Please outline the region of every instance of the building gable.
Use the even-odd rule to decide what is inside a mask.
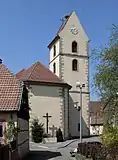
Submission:
[[[84,29],[77,16],[75,12],[76,11],[73,11],[70,16],[66,19],[66,21],[64,25],[60,30],[58,33],[58,34],[60,37],[64,35],[62,34],[68,34],[69,35],[70,34],[83,36],[86,40],[87,42],[89,40],[87,34],[86,34]]]

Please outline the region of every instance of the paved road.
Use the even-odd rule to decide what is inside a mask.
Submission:
[[[29,160],[75,160],[75,158],[71,157],[69,151],[75,148],[76,148],[79,142],[79,139],[75,139],[77,140],[69,140],[65,142],[61,143],[56,143],[50,144],[52,143],[48,144],[50,143],[44,144],[38,144],[31,142],[30,143],[30,153],[28,157],[26,158]],[[82,140],[84,141],[99,141],[99,137],[91,137],[93,138],[88,138]]]

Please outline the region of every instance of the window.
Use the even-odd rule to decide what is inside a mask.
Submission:
[[[80,131],[80,123],[78,123],[78,131]]]
[[[72,69],[73,71],[77,71],[78,65],[78,63],[76,59],[75,58],[72,62]]]
[[[56,56],[56,46],[54,44],[53,53],[54,51],[54,56]]]
[[[53,66],[53,72],[56,73],[56,63],[54,63]]]
[[[3,127],[1,123],[0,126],[0,137],[3,137]]]
[[[76,53],[77,51],[77,43],[78,42],[74,41],[72,43],[72,52]]]

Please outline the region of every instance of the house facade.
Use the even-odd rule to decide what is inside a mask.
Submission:
[[[13,122],[18,129],[19,127],[19,131],[17,134],[16,138],[15,138],[17,146],[16,147],[17,152],[19,157],[22,158],[29,152],[29,112],[28,95],[28,91],[25,85],[10,72],[4,64],[2,64],[2,60],[0,58],[0,143],[4,145],[6,144],[8,139],[6,139],[5,132],[8,128],[7,127],[9,122]],[[13,139],[9,137],[10,138],[9,141],[12,141]]]
[[[103,103],[102,102],[94,101],[90,101],[89,105],[90,111],[90,135],[101,135],[103,130]]]

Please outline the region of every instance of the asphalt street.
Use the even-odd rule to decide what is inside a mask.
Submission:
[[[77,140],[68,140],[64,142],[60,143],[53,143],[41,144],[43,143],[38,144],[31,142],[30,143],[30,151],[29,156],[25,159],[32,160],[75,160],[75,158],[70,156],[70,153],[69,152],[75,148],[76,148],[79,142],[79,139],[75,139]],[[90,137],[92,138],[87,138],[83,139],[83,142],[88,141],[100,141],[99,137]]]

